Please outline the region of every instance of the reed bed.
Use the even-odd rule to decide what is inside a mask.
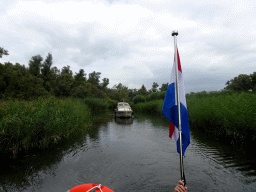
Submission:
[[[249,145],[256,142],[256,94],[243,92],[239,93],[233,92],[215,92],[207,93],[203,93],[191,94],[187,96],[187,100],[189,120],[190,124],[203,132],[207,132],[214,135],[218,137],[223,137],[231,139],[235,142],[240,144],[244,144]]]
[[[105,99],[95,98],[87,98],[83,99],[83,101],[90,109],[93,113],[95,112],[102,111],[107,109],[111,106],[109,101]]]
[[[136,112],[136,111],[141,112],[145,112],[153,114],[162,114],[162,110],[163,102],[165,100],[155,100],[147,102],[146,102],[134,104],[131,104],[132,109]]]
[[[229,142],[232,141],[232,143],[237,144],[244,146],[248,146],[256,144],[256,94],[245,92],[237,92],[227,91],[217,92],[217,91],[206,93],[208,92],[202,91],[204,92],[188,94],[186,96],[189,120],[190,126],[215,137],[221,138]],[[140,102],[136,104],[133,103],[131,106],[134,111],[149,113],[154,114],[162,114],[163,99],[144,102]]]
[[[68,98],[64,99],[57,99],[53,97],[48,97],[46,98],[40,97],[32,101],[25,101],[15,100],[1,101],[0,106],[0,151],[3,153],[7,153],[12,152],[14,158],[20,150],[27,150],[34,147],[44,148],[52,144],[58,143],[62,139],[77,135],[86,130],[90,126],[92,122],[90,114],[90,110],[86,104],[80,100]]]

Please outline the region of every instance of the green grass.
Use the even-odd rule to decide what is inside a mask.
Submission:
[[[0,106],[0,151],[4,153],[12,152],[14,158],[18,152],[18,151],[35,147],[44,148],[51,144],[57,143],[59,141],[64,138],[69,138],[70,136],[74,136],[83,132],[91,125],[92,121],[90,115],[90,110],[86,104],[80,100],[68,98],[66,99],[57,99],[53,97],[44,98],[40,97],[33,101],[21,101],[17,100],[1,101]]]

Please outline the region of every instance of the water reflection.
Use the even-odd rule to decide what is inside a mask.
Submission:
[[[224,144],[218,140],[197,130],[196,127],[190,127],[190,131],[194,141],[190,147],[190,150],[195,154],[200,154],[203,158],[207,158],[214,162],[232,170],[233,174],[235,174],[239,171],[243,175],[246,177],[251,176],[250,181],[247,180],[248,183],[256,182],[256,159],[254,154],[246,153],[245,150],[237,146],[232,143],[226,143]]]
[[[127,118],[123,118],[115,117],[115,122],[118,124],[124,124],[128,125],[129,124],[133,124],[133,118],[131,117]]]

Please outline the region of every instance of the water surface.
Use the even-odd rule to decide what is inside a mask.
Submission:
[[[180,177],[179,162],[179,155],[176,151],[176,143],[168,137],[168,123],[165,118],[142,114],[135,114],[134,119],[116,119],[109,114],[105,114],[104,118],[100,117],[98,122],[90,133],[75,140],[60,144],[51,150],[39,151],[21,158],[15,161],[7,163],[4,170],[1,175],[0,191],[35,191],[46,192],[53,191],[64,192],[73,187],[85,183],[99,183],[112,189],[117,192],[126,191],[156,191],[161,192],[173,191]],[[191,143],[186,151],[184,162],[185,174],[189,191],[256,191],[256,161],[245,154],[240,154],[232,144],[223,144],[202,134],[197,132],[195,128],[191,128]]]

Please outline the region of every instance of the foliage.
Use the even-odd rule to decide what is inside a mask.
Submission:
[[[35,55],[37,56],[33,56],[29,62],[29,70],[30,74],[32,74],[34,76],[39,77],[40,74],[40,70],[42,66],[42,63],[40,63],[44,60],[43,59],[40,55]]]
[[[91,95],[95,98],[103,98],[101,99],[106,98],[106,94],[101,90],[96,87],[96,85],[92,85],[92,90]]]
[[[120,83],[118,85],[114,85],[114,86],[110,93],[110,97],[115,100],[119,101],[123,101],[123,100],[127,101],[129,97],[128,98],[129,90],[128,92],[128,87],[125,86]]]
[[[85,85],[86,81],[86,75],[83,69],[80,69],[78,74],[77,72],[76,75],[74,77],[74,81],[73,85],[74,87],[82,85]]]
[[[17,155],[18,151],[22,149],[28,149],[36,146],[43,148],[58,142],[62,139],[82,133],[91,123],[90,115],[88,107],[82,102],[78,100],[68,99],[57,99],[53,97],[39,97],[35,100],[31,101],[23,101],[13,100],[5,101],[0,103],[0,138],[1,140],[0,151],[6,153],[12,151],[13,156]]]
[[[107,100],[98,98],[90,98],[88,97],[84,99],[83,102],[93,111],[91,112],[95,112],[105,110],[109,108],[110,107],[110,103]]]
[[[84,99],[88,94],[88,92],[85,85],[81,85],[77,86],[71,89],[71,97]]]
[[[144,87],[144,83],[142,86],[138,91],[137,95],[145,95],[143,96],[147,95],[147,91],[145,85]]]
[[[5,48],[0,47],[0,57],[1,59],[3,55],[7,55],[5,56],[9,55],[8,50],[3,49]]]
[[[133,104],[131,106],[134,111],[145,112],[145,113],[160,114],[158,115],[162,114],[162,110],[163,102],[165,100],[153,100],[151,101],[142,103],[141,101],[141,103]]]
[[[102,86],[102,88],[104,91],[107,87],[109,83],[109,79],[107,78],[102,79],[103,82],[101,88]]]
[[[160,100],[165,98],[165,96],[166,92],[154,92],[150,94],[145,97],[146,102],[154,100]]]
[[[153,82],[152,88],[152,92],[157,92],[158,91],[157,88],[159,85],[155,82]]]
[[[93,85],[97,86],[98,88],[99,84],[99,81],[101,73],[99,72],[95,72],[95,71],[91,73],[89,73],[88,83],[89,82]]]
[[[168,85],[168,83],[164,84],[162,84],[161,88],[158,89],[162,92],[165,91],[167,91]]]
[[[71,87],[73,82],[73,78],[71,74],[69,73],[62,73],[61,75],[57,77],[56,81],[55,94],[57,96],[66,97],[70,96]]]
[[[133,98],[137,95],[137,90],[135,89],[128,89],[128,94],[129,100],[131,100],[132,102]]]
[[[133,100],[134,105],[135,104],[139,103],[144,102],[146,101],[145,97],[142,95],[138,95],[134,97]]]
[[[218,136],[235,138],[233,139],[241,144],[246,143],[256,142],[256,121],[255,117],[256,111],[256,94],[243,92],[238,93],[230,91],[222,91],[224,92],[196,93],[187,95],[187,102],[189,119],[190,123],[194,125],[199,129],[206,132],[213,133]]]
[[[112,99],[108,97],[106,98],[109,104],[110,104],[109,108],[113,109],[116,108],[118,101]]]
[[[256,80],[256,74],[254,71],[254,73],[250,75],[242,74],[238,75],[238,77],[235,77],[235,78],[228,81],[226,83],[227,86],[223,89],[236,91],[238,92],[243,91],[249,92],[247,91],[253,91],[255,90]]]

